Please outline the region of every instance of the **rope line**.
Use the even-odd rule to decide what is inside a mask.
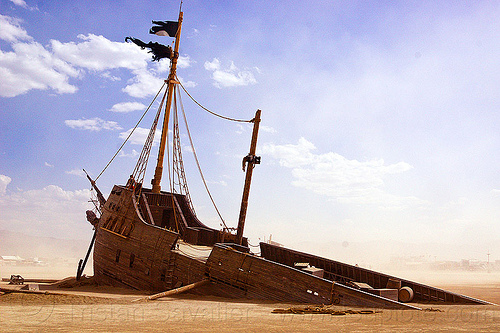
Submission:
[[[210,110],[202,105],[192,97],[186,89],[182,84],[177,76],[176,75],[176,79],[179,84],[187,95],[191,98],[194,103],[195,103],[201,108],[211,114],[220,118],[231,121],[238,122],[244,122],[251,123],[255,120],[254,119],[248,120],[244,120],[232,118],[226,116],[220,115]]]
[[[193,153],[194,158],[198,169],[202,180],[209,197],[219,217],[223,224],[226,229],[228,228],[212,196],[205,179],[198,159],[194,145],[192,139],[189,128],[186,115],[184,111],[182,100],[179,93],[179,99],[186,129],[190,143]]]
[[[176,92],[174,88],[174,99],[176,99],[176,95],[178,95],[185,124],[188,136],[193,153],[194,158],[206,191],[225,229],[229,230],[211,194],[201,168],[192,139],[187,121],[187,118],[184,109],[179,91]],[[163,89],[167,82],[165,81],[151,102],[133,128],[124,141],[110,160],[95,179],[97,181],[118,155],[128,141],[152,106]],[[221,115],[214,112],[205,107],[195,100],[193,96],[189,93],[176,76],[177,82],[194,103],[207,112],[215,116],[229,121],[250,123],[254,122],[254,119],[248,120],[237,119]],[[172,193],[173,191],[173,178],[170,172],[170,167],[168,167],[169,171],[169,181]],[[177,230],[179,229],[178,223],[175,212],[175,207],[174,210],[174,214]],[[167,156],[169,155],[169,148],[167,144]],[[167,163],[170,164],[170,159],[167,158]]]
[[[136,130],[140,123],[147,113],[165,85],[167,83],[164,81],[163,85],[157,93],[152,101],[146,109],[142,116],[141,117],[127,137],[114,155],[104,168],[95,179],[96,182],[100,177],[113,161],[124,146],[131,136],[135,130]]]
[[[168,146],[168,129],[167,131],[167,142],[166,147],[167,145],[168,165],[168,171],[169,175],[170,187],[172,206],[174,219],[176,228],[178,233],[180,233],[179,221],[176,206],[177,202],[174,195],[175,191],[174,167],[173,166],[175,164],[174,159],[175,152],[174,142],[176,138],[174,137],[176,136],[175,131],[173,131],[172,140],[172,155],[171,157]],[[173,86],[173,95],[174,99],[173,108],[173,125],[174,127],[177,120],[176,94],[176,88],[177,87]],[[170,167],[170,157],[172,158],[172,167]]]

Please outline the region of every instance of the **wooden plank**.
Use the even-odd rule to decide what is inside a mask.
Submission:
[[[305,273],[300,270],[259,257],[236,251],[217,243],[207,261],[208,275],[212,281],[226,284],[245,291],[247,296],[251,298],[273,299],[278,301],[301,302],[316,304],[331,304],[335,299],[339,305],[359,306],[366,305],[376,307],[403,309],[415,309],[406,305],[340,285],[324,279]]]
[[[210,282],[209,281],[205,279],[182,287],[181,287],[170,290],[152,295],[134,300],[132,301],[149,300],[155,300],[161,298],[168,297],[186,292],[193,289],[200,287]]]
[[[437,301],[450,300],[456,303],[483,304],[490,304],[492,303],[462,295],[457,294],[429,286],[424,285],[411,281],[347,264],[325,258],[321,258],[326,262],[332,263],[335,268],[328,273],[334,273],[336,277],[336,281],[345,281],[351,279],[355,279],[359,282],[364,282],[369,284],[378,289],[385,287],[389,278],[401,280],[402,286],[409,286],[414,292],[414,301],[422,301],[433,300]],[[261,249],[261,255],[268,260],[277,262],[283,264],[288,264],[280,259],[287,253],[301,256],[302,260],[312,262],[316,256],[309,254],[265,243],[260,243]],[[319,268],[327,269],[327,265],[318,263]],[[448,298],[444,297],[437,297],[438,292],[449,296]],[[431,289],[434,295],[431,299]],[[361,272],[365,272],[364,276]]]

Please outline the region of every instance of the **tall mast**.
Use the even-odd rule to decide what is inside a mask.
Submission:
[[[247,164],[245,181],[244,188],[241,205],[237,229],[237,240],[238,244],[242,244],[244,225],[245,224],[246,214],[250,189],[251,181],[253,170],[255,164],[260,164],[260,157],[255,156],[256,150],[257,140],[260,121],[261,110],[257,110],[255,116],[253,120],[254,125],[253,128],[252,139],[249,153],[243,160],[243,169],[245,172],[245,164]]]
[[[182,21],[183,17],[183,13],[181,10],[179,14],[178,24],[178,28],[175,41],[174,54],[171,63],[170,73],[168,79],[168,92],[164,119],[158,157],[154,177],[152,180],[152,189],[153,193],[160,193],[161,189],[161,184],[160,186],[163,170],[163,163],[165,150],[167,142],[168,127],[169,123],[170,113],[172,102],[173,93],[175,84],[177,84],[176,77],[176,69],[178,57],[179,53],[178,54],[180,40]]]

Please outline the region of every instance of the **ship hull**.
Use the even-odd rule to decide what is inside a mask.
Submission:
[[[180,235],[168,228],[149,223],[148,219],[154,221],[156,216],[162,215],[163,218],[156,218],[156,220],[161,220],[167,227],[170,217],[168,213],[172,210],[172,206],[167,203],[156,203],[147,207],[136,201],[132,190],[122,186],[115,186],[112,191],[103,209],[103,213],[99,222],[94,252],[94,274],[98,282],[127,286],[138,290],[161,291],[173,288],[177,286],[193,283],[201,280],[204,273],[204,262],[199,260],[187,257],[178,252],[173,251]],[[164,195],[165,202],[169,195]]]
[[[116,185],[102,209],[102,214],[98,224],[94,252],[94,275],[97,282],[152,292],[162,292],[206,280],[211,281],[194,292],[233,298],[264,299],[277,301],[403,309],[417,309],[416,307],[399,301],[349,286],[347,282],[352,281],[377,283],[376,288],[384,288],[390,276],[374,272],[369,274],[362,269],[315,256],[264,243],[260,243],[262,256],[257,256],[244,251],[245,247],[232,244],[231,237],[200,223],[181,196],[163,192],[159,194],[150,193],[147,189],[139,196],[134,193],[134,189]],[[485,302],[404,280],[404,285],[418,288],[416,301],[423,301],[428,294],[428,300],[433,300],[432,295],[439,295],[434,300],[443,302],[485,304]],[[295,263],[305,263],[325,272],[324,276],[317,276],[296,267]]]

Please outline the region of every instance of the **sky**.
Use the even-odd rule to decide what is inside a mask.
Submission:
[[[321,254],[347,256],[350,244],[370,256],[427,254],[442,259],[479,258],[500,259],[500,136],[499,132],[500,32],[500,4],[495,1],[454,2],[450,1],[185,1],[182,6],[184,14],[177,75],[187,90],[204,107],[231,118],[252,119],[257,108],[263,111],[257,151],[263,162],[254,169],[245,233],[252,245],[270,238],[288,246]],[[127,36],[170,45],[174,39],[147,34],[153,20],[177,20],[180,1],[54,1],[0,0],[0,229],[66,239],[91,239],[92,229],[84,217],[89,206],[90,186],[81,169],[96,177],[119,148],[167,77],[170,61],[151,62],[151,54],[124,40]],[[181,95],[198,157],[210,190],[227,224],[236,227],[244,179],[240,161],[249,151],[252,125],[226,121],[204,112],[185,94]],[[125,184],[134,167],[154,114],[149,111],[137,131],[97,182],[106,197],[114,184]],[[187,137],[183,133],[184,160],[190,191],[198,217],[208,225],[219,229],[220,224],[197,171]],[[156,159],[152,158],[146,177],[149,184]]]

